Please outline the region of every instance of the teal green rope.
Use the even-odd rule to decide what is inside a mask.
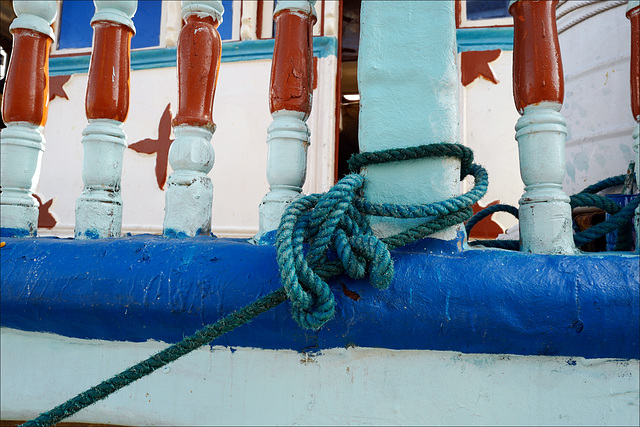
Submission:
[[[474,226],[483,219],[497,212],[506,212],[512,215],[516,218],[519,218],[519,213],[517,208],[513,206],[505,204],[497,204],[495,205],[489,206],[483,209],[476,214],[466,223],[465,228],[467,235],[469,235]]]
[[[591,227],[575,235],[574,239],[577,246],[581,246],[587,243],[605,235],[613,231],[618,230],[626,225],[633,216],[635,210],[638,206],[638,197],[621,209],[615,214],[610,216],[608,220]]]
[[[638,197],[623,208],[612,200],[606,197],[594,194],[607,188],[624,184],[626,175],[619,175],[602,180],[589,186],[580,192],[570,197],[570,204],[572,209],[578,207],[596,207],[602,209],[611,215],[606,221],[574,235],[574,241],[577,246],[581,246],[616,230],[621,230],[628,225],[629,220],[633,217],[635,209],[638,205]],[[479,221],[496,212],[507,212],[518,218],[518,211],[516,207],[500,204],[487,207],[473,216],[466,225],[467,235]],[[512,240],[478,240],[468,243],[472,246],[478,245],[513,250],[519,250],[519,242]],[[619,248],[626,247],[631,236],[630,232],[624,233],[619,231],[615,250],[620,250]]]
[[[194,334],[148,358],[91,388],[62,404],[42,414],[35,419],[26,422],[21,426],[38,427],[45,427],[50,426],[74,414],[84,408],[96,402],[105,398],[109,395],[200,347],[229,331],[248,322],[258,315],[286,301],[287,297],[283,287],[259,299],[236,312],[232,313],[212,324],[206,326]]]
[[[160,352],[29,421],[22,426],[51,426],[122,388],[245,323],[262,313],[290,299],[292,316],[304,328],[318,329],[335,314],[335,299],[325,280],[345,271],[351,278],[364,278],[368,271],[370,282],[378,289],[386,289],[393,279],[394,269],[389,248],[398,247],[469,219],[472,215],[471,206],[485,194],[488,184],[488,175],[482,167],[474,164],[472,150],[457,144],[434,144],[426,146],[389,150],[376,153],[360,153],[351,164],[355,169],[370,164],[428,157],[445,156],[457,158],[461,161],[461,178],[471,174],[475,180],[475,187],[463,195],[440,202],[423,205],[403,205],[371,204],[360,196],[364,179],[360,174],[347,175],[325,194],[314,194],[300,198],[291,203],[282,218],[277,235],[277,256],[283,287],[263,297]],[[424,223],[397,235],[380,239],[373,234],[366,215],[375,212],[379,215],[403,218],[426,218]]]
[[[488,184],[488,176],[485,169],[473,163],[473,155],[470,149],[458,144],[435,144],[354,155],[349,162],[352,169],[385,162],[443,156],[458,158],[461,162],[461,179],[471,174],[475,181],[474,188],[462,195],[439,202],[419,205],[380,204],[372,203],[359,196],[364,182],[363,175],[351,174],[342,179],[328,193],[310,195],[293,201],[282,218],[276,239],[277,257],[283,285],[291,302],[292,317],[303,328],[318,329],[333,317],[335,310],[335,299],[326,281],[328,277],[345,271],[353,279],[362,279],[369,271],[369,280],[375,288],[383,290],[389,286],[393,277],[393,263],[389,249],[401,246],[470,218],[472,214],[471,206],[485,194]],[[399,218],[423,218],[425,222],[407,231],[383,240],[373,234],[366,214]],[[338,258],[337,262],[329,263],[330,253]],[[304,246],[306,242],[310,247],[305,255]]]

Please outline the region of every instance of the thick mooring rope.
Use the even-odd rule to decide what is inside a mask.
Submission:
[[[623,207],[607,197],[595,194],[605,189],[623,184],[626,176],[624,174],[604,179],[589,186],[580,192],[570,197],[570,208],[585,207],[594,207],[599,208],[611,215],[608,219],[574,235],[574,243],[579,247],[613,231],[619,230],[616,242],[615,251],[629,246],[631,233],[621,232],[633,216],[638,203],[638,197]],[[507,212],[518,218],[518,209],[512,205],[498,204],[486,208],[474,215],[466,224],[467,236],[478,222],[496,212]],[[476,240],[468,243],[472,246],[479,245],[504,249],[519,250],[519,242],[515,240]]]
[[[471,206],[485,194],[488,186],[488,176],[483,167],[473,164],[473,152],[463,145],[442,143],[356,155],[350,162],[351,171],[373,164],[431,157],[453,157],[461,160],[461,178],[471,175],[475,180],[474,188],[465,194],[441,202],[419,205],[372,204],[361,196],[364,177],[354,172],[341,180],[325,194],[314,194],[296,199],[288,208],[282,218],[277,235],[277,259],[283,286],[243,308],[205,327],[192,335],[50,410],[22,426],[50,426],[70,416],[120,389],[212,341],[216,338],[248,322],[258,315],[290,299],[292,316],[301,327],[317,329],[333,317],[335,310],[335,300],[326,279],[345,272],[354,279],[364,278],[368,272],[371,284],[378,289],[386,289],[394,278],[393,262],[389,250],[406,244],[469,219],[472,215]],[[424,223],[399,234],[382,239],[373,235],[367,215],[375,215],[402,218],[426,218]]]

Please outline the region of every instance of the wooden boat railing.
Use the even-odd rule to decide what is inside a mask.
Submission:
[[[556,1],[545,2],[513,0],[508,9],[514,20],[514,65],[513,84],[516,107],[522,116],[516,126],[520,155],[520,172],[526,188],[520,202],[521,250],[537,253],[576,253],[572,235],[569,199],[562,189],[565,167],[564,146],[567,126],[560,112],[564,94],[562,66],[555,17]],[[221,52],[221,41],[217,29],[224,12],[221,1],[182,1],[182,17],[185,24],[180,32],[177,59],[179,94],[178,112],[173,122],[176,139],[172,144],[169,159],[174,171],[168,179],[163,234],[168,237],[188,237],[210,234],[213,186],[208,174],[215,162],[211,142],[215,129],[212,111]],[[127,118],[129,101],[130,43],[135,30],[132,20],[138,1],[95,1],[96,12],[91,22],[94,29],[94,40],[86,96],[86,114],[89,124],[83,132],[84,160],[83,173],[84,189],[76,204],[75,236],[79,239],[120,237],[122,222],[122,200],[120,196],[120,181],[126,137],[120,126]],[[32,194],[38,182],[41,158],[45,145],[42,129],[46,122],[48,102],[48,54],[55,36],[51,28],[56,12],[56,1],[35,2],[16,0],[14,6],[17,16],[11,27],[14,38],[13,55],[9,66],[2,111],[7,128],[2,131],[2,165],[1,224],[3,237],[36,236],[39,205]],[[306,156],[310,136],[306,121],[311,111],[313,80],[313,25],[316,20],[314,1],[279,2],[274,12],[277,29],[271,75],[270,106],[273,121],[268,130],[269,151],[266,171],[270,187],[260,206],[259,236],[276,229],[286,206],[301,194],[306,174]],[[640,120],[638,108],[638,42],[640,7],[637,0],[631,0],[626,11],[632,27],[631,91],[633,118]],[[638,153],[638,126],[634,131],[634,150]],[[640,222],[640,213],[636,212],[636,228]]]

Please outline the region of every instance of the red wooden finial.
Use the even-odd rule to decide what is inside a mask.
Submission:
[[[630,76],[631,82],[631,107],[633,116],[637,121],[640,114],[640,6],[629,10],[626,14],[631,23],[631,71]]]
[[[128,115],[129,105],[130,57],[130,44],[133,30],[125,25],[109,21],[97,21],[92,24],[94,31],[94,40],[88,79],[87,92],[85,106],[88,119],[112,119],[123,123]]]
[[[543,102],[550,102],[562,104],[564,96],[563,73],[555,15],[557,0],[549,1],[536,1],[520,0],[515,2],[510,6],[509,11],[514,19],[514,47],[513,86],[514,98],[517,110],[522,114],[525,107]]]
[[[28,122],[43,127],[47,119],[49,96],[49,82],[48,69],[49,51],[52,41],[50,37],[42,33],[29,29],[17,28],[12,31],[13,35],[13,49],[6,80],[2,109],[3,119],[6,123],[13,122]]]
[[[284,9],[274,16],[277,27],[271,73],[270,96],[270,112],[284,110],[305,112],[305,121],[311,111],[313,80],[313,62],[312,31],[316,18],[313,14],[303,16],[300,12]]]
[[[189,14],[185,20],[185,24],[180,33],[177,50],[178,62],[178,112],[173,122],[174,126],[182,125],[203,126],[213,130],[214,126],[212,112],[217,79],[221,56],[221,41],[217,28],[219,22],[210,16],[195,14]]]

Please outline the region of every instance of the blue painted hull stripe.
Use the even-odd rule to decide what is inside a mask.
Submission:
[[[457,30],[458,52],[490,50],[496,49],[507,50],[513,50],[513,27],[497,27],[495,28],[465,28]],[[222,48],[221,62],[232,62],[271,59],[273,55],[274,39],[236,42],[223,42]],[[133,50],[131,54],[131,70],[140,70],[171,67],[176,67],[176,47],[170,48],[159,48],[139,50]],[[50,76],[75,74],[88,72],[90,57],[88,53],[84,55],[61,57],[51,57],[49,63]],[[337,55],[337,39],[333,37],[314,37],[314,55],[320,58]]]
[[[387,291],[374,291],[367,281],[338,277],[330,283],[337,299],[337,316],[317,333],[299,328],[291,318],[287,302],[221,338],[216,344],[269,349],[321,349],[351,346],[459,351],[469,353],[481,353],[639,359],[639,258],[635,255],[546,256],[497,250],[468,250],[462,253],[424,252],[415,247],[392,251],[396,266],[395,280]],[[125,238],[81,241],[52,238],[6,238],[7,245],[0,250],[1,290],[1,326],[28,331],[49,332],[77,338],[140,342],[152,339],[175,343],[196,330],[280,287],[280,283],[273,245],[253,245],[241,240],[201,237],[186,239],[167,239],[157,236],[135,236]]]

